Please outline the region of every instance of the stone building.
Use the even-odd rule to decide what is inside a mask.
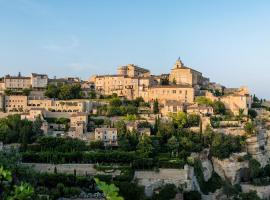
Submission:
[[[15,96],[5,96],[5,111],[8,112],[24,112],[27,108],[27,102],[28,104],[27,96],[17,96],[13,95]]]
[[[40,74],[32,73],[31,76],[31,84],[32,88],[37,89],[45,89],[47,87],[48,83],[48,76],[45,74]]]
[[[198,85],[203,85],[204,81],[204,76],[203,78],[202,73],[190,68],[186,67],[180,59],[180,57],[176,62],[169,76],[169,81],[172,83],[182,85],[189,85],[193,86]]]
[[[194,97],[195,93],[194,92],[194,88],[190,86],[186,85],[156,85],[158,86],[153,86],[149,89],[148,96],[147,98],[143,98],[147,101],[153,101],[156,99],[160,102],[164,102],[169,100],[173,100],[178,101],[185,103],[193,103],[194,101]]]
[[[127,64],[129,65],[119,67],[117,70],[117,74],[122,76],[135,77],[149,77],[150,75],[150,71],[146,69],[139,67],[133,64]]]
[[[224,103],[226,108],[227,109],[233,113],[234,115],[238,115],[241,108],[242,109],[243,109],[245,115],[249,114],[248,113],[248,109],[251,108],[252,99],[248,92],[243,93],[243,91],[242,91],[238,93],[233,93],[218,97],[214,96],[211,92],[206,92],[205,95],[208,98],[213,101],[220,101]]]
[[[96,128],[95,131],[95,140],[98,141],[98,140],[103,142],[105,146],[116,146],[117,144],[117,129],[115,128]]]
[[[188,105],[186,109],[187,113],[192,114],[197,114],[208,115],[212,115],[214,112],[212,107],[211,106],[199,105],[195,103],[196,104],[192,104]]]
[[[32,108],[39,108],[54,112],[66,112],[70,113],[83,112],[88,112],[90,111],[92,107],[92,103],[88,100],[65,100],[43,99],[30,99],[26,96],[18,95],[13,95],[9,96],[4,96],[4,103],[5,103],[4,107],[6,112],[26,112],[30,110]]]
[[[181,101],[173,100],[165,100],[163,104],[160,105],[160,113],[164,116],[168,116],[169,113],[176,113],[185,111],[186,107],[186,104]]]
[[[20,72],[18,76],[14,76],[6,75],[4,78],[4,89],[7,89],[18,90],[31,88],[31,77],[29,77],[21,76]]]
[[[74,113],[76,114],[72,114],[70,118],[70,127],[69,132],[71,133],[72,137],[77,137],[87,132],[88,119],[88,115],[85,113]]]

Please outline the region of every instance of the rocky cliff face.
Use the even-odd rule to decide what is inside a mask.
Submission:
[[[245,154],[246,153],[242,153],[238,154],[233,154],[230,158],[222,160],[220,160],[216,158],[212,158],[214,169],[215,172],[224,180],[229,180],[231,184],[235,184],[239,183],[242,177],[243,171],[247,169],[249,165],[248,162],[249,161],[245,161],[239,162],[239,158],[244,156]]]

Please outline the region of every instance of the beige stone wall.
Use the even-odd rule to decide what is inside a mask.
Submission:
[[[115,145],[117,142],[117,129],[115,128],[96,128],[95,131],[95,140],[99,140],[104,142],[105,145]]]
[[[163,186],[167,184],[173,184],[177,186],[175,187],[181,187],[185,191],[189,191],[194,190],[194,186],[193,182],[194,172],[193,167],[190,167],[186,165],[184,169],[159,169],[157,172],[153,171],[135,171],[134,178],[134,179],[138,181],[138,184],[145,187],[145,193],[148,197],[152,195],[154,190]]]
[[[175,64],[173,69],[172,69],[170,74],[169,76],[169,80],[172,84],[175,80],[176,84],[191,85],[202,85],[203,83],[204,77],[203,79],[202,73],[199,72],[185,66],[184,65],[180,59],[178,59]]]
[[[22,89],[31,88],[31,78],[29,77],[12,77],[6,76],[4,80],[5,82],[5,89]]]
[[[32,88],[46,88],[48,84],[48,77],[47,75],[37,74],[31,74],[31,82]]]
[[[193,103],[194,101],[194,89],[191,87],[179,86],[175,85],[177,86],[159,86],[153,87],[149,89],[149,95],[148,99],[145,99],[145,101],[152,101],[156,99],[160,102],[163,102],[167,100],[175,100],[180,101],[184,103]]]
[[[5,111],[8,112],[22,112],[26,111],[27,107],[27,96],[5,96]]]
[[[132,64],[128,64],[127,66],[123,66],[118,68],[117,73],[117,74],[122,76],[137,77],[146,77],[150,76],[150,71],[146,69],[142,68]]]
[[[247,114],[249,109],[251,105],[251,97],[247,95],[235,94],[226,95],[221,97],[215,97],[212,93],[208,92],[206,92],[205,96],[213,101],[220,101],[224,103],[227,109],[231,111],[234,115],[238,115],[239,114],[239,110],[242,109],[244,110],[244,114]]]

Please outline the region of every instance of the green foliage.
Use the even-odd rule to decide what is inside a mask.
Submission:
[[[5,143],[20,143],[24,145],[24,146],[30,143],[34,142],[35,138],[42,132],[40,129],[41,125],[40,127],[39,121],[34,123],[30,121],[26,120],[21,120],[19,115],[9,115],[8,117],[1,119],[0,120],[0,140],[4,142]]]
[[[214,134],[212,138],[210,138],[211,143],[210,150],[213,156],[219,158],[219,159],[223,159],[228,158],[231,154],[232,153],[240,152],[243,146],[243,144],[244,138],[239,136],[232,136],[221,134]]]
[[[187,116],[187,122],[189,127],[195,126],[199,126],[200,122],[200,116],[196,114],[190,114],[188,115]]]
[[[127,114],[124,118],[124,120],[129,121],[136,121],[137,117],[135,114]]]
[[[90,91],[88,94],[89,98],[92,99],[96,99],[96,92],[94,91]]]
[[[139,141],[139,142],[137,146],[137,151],[140,156],[144,158],[146,158],[150,156],[153,152],[153,148],[154,150],[150,137],[146,136],[142,136]]]
[[[31,89],[28,89],[26,88],[22,90],[22,94],[25,96],[29,96],[31,91]]]
[[[106,199],[111,200],[125,200],[118,194],[119,192],[119,188],[118,188],[113,184],[106,184],[106,183],[99,180],[100,179],[95,178],[95,181],[100,190],[103,192],[106,198]]]
[[[253,109],[249,109],[248,112],[249,117],[252,119],[256,118],[257,116],[257,112]]]
[[[122,100],[117,97],[110,99],[109,106],[102,106],[98,108],[98,112],[100,115],[113,116],[123,116],[128,114],[131,115],[136,115],[138,112],[138,107],[141,101],[141,100],[137,98],[136,100],[130,101],[126,100]]]
[[[215,114],[225,115],[226,113],[226,108],[224,104],[225,103],[223,103],[220,101],[214,101],[212,105],[213,109]]]
[[[6,170],[5,170],[3,166],[0,166],[0,183],[2,184],[3,181],[6,181],[11,182],[12,180],[12,176],[10,171]]]
[[[51,85],[48,85],[47,90],[45,92],[45,96],[46,96],[50,98],[58,98],[59,92],[60,92],[60,88],[53,84],[49,84]]]
[[[176,196],[177,192],[177,189],[175,185],[173,184],[166,184],[166,185],[162,187],[158,194],[157,194],[152,198],[155,200],[167,200],[172,199]]]
[[[240,196],[235,199],[237,200],[261,200],[258,196],[256,191],[251,191],[247,193],[242,193],[239,195]]]
[[[181,129],[187,126],[188,121],[187,116],[184,112],[179,112],[177,113],[170,113],[169,115],[171,118],[175,126],[176,127]]]
[[[184,199],[187,200],[201,200],[201,194],[197,191],[191,191],[189,192],[184,192]]]
[[[85,142],[81,140],[77,139],[69,138],[64,138],[50,137],[46,136],[38,139],[32,149],[32,145],[28,146],[28,150],[38,151],[42,151],[61,152],[69,152],[82,151],[87,150],[88,147],[87,147]]]
[[[159,103],[157,99],[155,99],[153,103],[153,112],[154,114],[158,114],[159,112]]]
[[[15,200],[31,200],[33,197],[34,193],[34,189],[29,184],[22,182],[20,185],[13,185],[12,178],[12,172],[3,168],[3,166],[0,166],[0,199]],[[13,186],[14,186],[14,190],[13,191]]]
[[[222,181],[220,177],[215,173],[213,173],[211,178],[206,182],[204,179],[203,170],[202,165],[200,160],[195,160],[194,167],[195,174],[197,179],[200,186],[201,191],[205,194],[208,195],[209,192],[213,193],[214,192],[222,187]]]
[[[174,155],[178,155],[179,147],[180,145],[176,137],[174,136],[173,136],[168,140],[167,144],[169,149],[170,149],[172,157]]]
[[[247,135],[254,135],[256,132],[254,124],[251,122],[249,122],[245,124],[244,129]]]
[[[195,102],[199,104],[199,105],[212,106],[213,102],[208,98],[203,96],[198,96],[200,97],[196,97]]]
[[[260,164],[257,160],[253,159],[250,159],[249,162],[249,166],[250,178],[253,179],[258,178],[260,174],[260,169],[261,165]]]
[[[55,152],[51,151],[33,152],[29,152],[31,151],[22,153],[22,160],[23,162],[42,163],[131,163],[138,158],[135,152],[112,151],[102,151],[80,152],[77,151],[73,152]]]
[[[143,200],[144,198],[144,187],[136,185],[138,184],[136,183],[125,181],[120,181],[122,182],[117,182],[115,183],[119,189],[119,193],[124,199],[129,200]]]
[[[45,96],[49,97],[50,98],[55,98],[64,100],[73,99],[77,99],[82,98],[82,92],[81,85],[79,84],[66,84],[59,86],[55,86],[57,85],[49,84],[45,92]]]
[[[34,189],[29,184],[25,183],[21,183],[21,185],[17,186],[15,186],[15,190],[11,196],[6,199],[10,200],[31,200],[33,197],[34,193]]]

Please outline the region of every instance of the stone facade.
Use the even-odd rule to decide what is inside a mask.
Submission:
[[[145,193],[148,197],[152,196],[153,192],[157,189],[167,184],[173,184],[181,188],[185,191],[192,191],[195,189],[193,184],[194,178],[194,168],[187,165],[185,165],[184,169],[159,169],[157,172],[153,171],[135,171],[134,179],[138,181],[138,184],[145,187]]]
[[[225,95],[220,97],[216,97],[210,92],[206,92],[205,96],[208,98],[213,101],[220,101],[224,103],[226,108],[230,111],[235,115],[238,115],[241,108],[244,112],[243,114],[247,115],[248,113],[248,109],[252,107],[251,106],[252,101],[251,97],[246,90],[240,90],[239,93],[234,93]],[[245,93],[246,92],[248,93]]]
[[[88,114],[84,113],[74,113],[76,114],[72,114],[70,118],[70,127],[69,131],[70,133],[69,135],[73,137],[78,137],[83,134],[87,132],[88,118]]]
[[[20,74],[17,76],[12,76],[8,75],[4,77],[4,89],[12,89],[14,90],[27,89],[31,87],[31,78],[29,77],[25,77],[20,75]]]
[[[171,83],[183,85],[189,85],[193,86],[198,85],[202,85],[204,80],[202,74],[202,73],[192,69],[185,66],[180,59],[178,59],[175,64],[173,69],[171,71],[169,78],[169,80]]]
[[[47,87],[48,83],[48,76],[44,74],[40,74],[32,73],[31,76],[31,84],[32,88],[43,89],[45,89]]]
[[[92,103],[88,100],[65,100],[43,99],[31,99],[26,96],[18,95],[13,95],[11,96],[4,96],[5,102],[4,100],[5,105],[4,107],[6,112],[26,112],[30,110],[32,108],[39,108],[44,109],[48,111],[59,112],[67,112],[71,113],[82,112],[88,112],[90,111],[92,107]]]
[[[99,140],[103,142],[105,146],[113,146],[117,145],[117,129],[115,128],[96,128],[95,131],[95,140],[97,141]]]

